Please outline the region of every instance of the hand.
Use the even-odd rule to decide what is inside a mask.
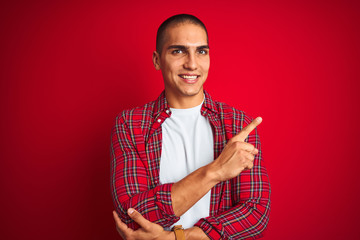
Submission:
[[[128,214],[135,222],[139,224],[141,228],[135,231],[130,228],[128,228],[126,224],[121,221],[119,217],[115,211],[113,211],[113,215],[116,225],[117,230],[121,237],[125,240],[152,240],[175,239],[174,233],[169,231],[165,231],[162,226],[151,222],[146,219],[138,212],[134,209],[130,208],[128,210]]]
[[[225,181],[234,177],[241,173],[244,170],[253,168],[253,161],[258,151],[253,145],[245,142],[245,140],[248,136],[262,121],[262,117],[258,117],[240,131],[237,135],[230,139],[220,155],[216,160],[212,163],[217,174],[217,181]]]

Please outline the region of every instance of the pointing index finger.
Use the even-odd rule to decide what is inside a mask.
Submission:
[[[262,122],[262,118],[261,117],[257,117],[249,124],[245,127],[234,137],[236,141],[245,141],[245,140],[252,131]]]

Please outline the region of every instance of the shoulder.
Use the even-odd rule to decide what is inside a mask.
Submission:
[[[218,114],[220,118],[222,121],[227,120],[231,120],[232,124],[241,128],[242,128],[244,124],[244,122],[246,126],[248,124],[254,119],[242,110],[240,110],[226,103],[218,101],[214,101],[215,105],[217,106]]]
[[[123,125],[131,126],[134,125],[142,125],[147,122],[151,121],[154,111],[154,107],[156,103],[156,101],[152,101],[141,106],[130,109],[126,109],[121,112],[116,116],[115,123],[116,126]]]

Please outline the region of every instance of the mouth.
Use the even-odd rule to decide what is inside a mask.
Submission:
[[[181,74],[178,76],[184,80],[184,82],[191,84],[194,83],[198,82],[197,81],[200,76],[201,75],[191,74]]]

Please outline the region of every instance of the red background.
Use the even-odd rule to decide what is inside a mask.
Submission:
[[[0,51],[1,157],[0,166],[1,206],[1,239],[119,239],[115,230],[111,213],[113,207],[110,192],[109,172],[110,168],[109,152],[110,132],[116,114],[126,108],[134,107],[155,99],[163,88],[161,74],[152,67],[151,57],[155,44],[155,34],[160,23],[171,15],[184,12],[194,14],[204,21],[208,28],[211,48],[211,69],[205,87],[215,98],[243,110],[254,117],[261,115],[264,121],[259,128],[263,146],[264,156],[272,187],[272,212],[265,239],[356,239],[359,235],[360,195],[358,143],[359,129],[359,66],[360,60],[359,1],[288,1],[284,0],[234,1],[125,1],[9,1],[0,5],[1,40]]]

